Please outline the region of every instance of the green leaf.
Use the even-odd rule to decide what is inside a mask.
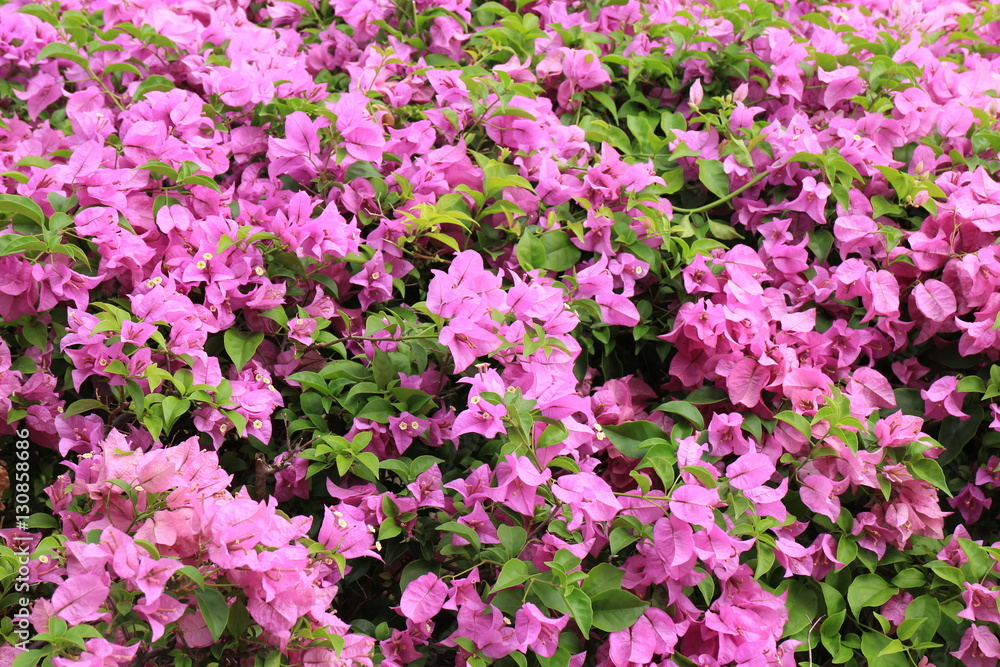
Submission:
[[[546,250],[541,240],[536,236],[529,232],[525,232],[521,237],[516,246],[516,255],[519,263],[523,269],[530,270],[543,267],[546,260]]]
[[[581,257],[581,251],[571,243],[569,235],[565,232],[560,230],[544,232],[539,238],[544,249],[545,258],[540,268],[560,272],[567,271],[578,263]]]
[[[990,571],[996,563],[995,559],[980,545],[970,539],[964,538],[957,538],[960,546],[969,559],[968,563],[962,567],[969,567],[975,580],[980,580]]]
[[[58,25],[58,17],[51,9],[40,4],[32,3],[20,7],[16,12],[32,15],[54,26]]]
[[[612,554],[616,555],[624,548],[636,542],[638,538],[630,532],[628,528],[621,526],[613,529],[609,536],[609,546]]]
[[[984,381],[979,376],[971,375],[962,378],[958,383],[956,391],[959,392],[966,392],[985,393],[986,389]]]
[[[355,460],[356,464],[360,464],[362,470],[355,469],[355,473],[363,477],[367,471],[367,479],[370,481],[377,481],[380,467],[377,455],[371,452],[362,452],[356,455]]]
[[[144,80],[138,85],[133,93],[133,102],[141,101],[147,93],[155,91],[168,92],[176,87],[172,81],[161,75],[151,75]]]
[[[649,449],[644,458],[637,469],[642,469],[648,466],[652,467],[659,477],[664,488],[669,488],[673,483],[675,478],[676,454],[669,444],[655,445]]]
[[[49,340],[49,329],[39,321],[34,324],[26,325],[21,329],[21,333],[26,341],[40,350],[45,350],[45,345]]]
[[[224,339],[224,345],[227,353],[234,363],[236,371],[240,371],[253,356],[264,337],[263,332],[257,332],[249,334],[245,334],[234,329],[229,329],[225,332]]]
[[[235,430],[238,434],[245,435],[247,423],[247,419],[243,414],[233,410],[222,410],[223,414],[228,418],[233,425]]]
[[[245,604],[241,599],[237,597],[230,608],[227,626],[232,636],[237,637],[241,637],[243,633],[253,620],[247,609]]]
[[[831,614],[824,620],[820,626],[820,637],[839,636],[843,623],[846,617],[846,608]]]
[[[433,232],[428,232],[423,235],[427,237],[438,241],[457,252],[460,250],[460,246],[454,237],[446,234]]]
[[[158,160],[149,160],[138,168],[157,175],[176,181],[178,177],[178,174],[176,170],[168,164]]]
[[[926,578],[922,571],[918,568],[907,568],[898,573],[892,580],[892,585],[905,589],[923,587],[926,583]]]
[[[945,465],[955,459],[961,452],[965,446],[976,434],[984,416],[984,410],[979,402],[972,404],[968,409],[969,418],[963,421],[953,416],[949,416],[943,420],[938,438],[941,443],[945,444],[946,449],[937,460],[940,465]]]
[[[437,528],[439,531],[450,532],[460,536],[470,543],[478,551],[481,546],[480,538],[474,529],[467,525],[456,521],[451,521],[440,524]]]
[[[908,667],[910,663],[905,653],[897,652],[892,652],[893,642],[899,643],[898,640],[891,640],[883,634],[872,632],[866,632],[862,635],[861,648],[862,652],[867,660],[867,664],[873,667]],[[889,655],[884,655],[884,651],[890,651]]]
[[[26,174],[20,172],[12,171],[6,171],[1,173],[0,174],[0,178],[6,178],[14,180],[22,184],[30,183],[30,177]]]
[[[49,513],[36,513],[29,516],[28,521],[28,527],[34,529],[41,529],[45,530],[58,528],[59,524],[55,517]]]
[[[880,606],[898,592],[898,588],[890,585],[879,575],[873,574],[863,574],[854,579],[848,590],[847,599],[852,613],[856,619],[863,607]]]
[[[936,634],[941,621],[941,610],[939,600],[928,594],[924,594],[912,600],[905,610],[905,620],[920,619],[924,621],[914,627],[910,638],[914,644],[922,642],[931,641]]]
[[[382,390],[386,389],[389,383],[398,377],[395,371],[392,359],[389,354],[383,350],[376,348],[374,354],[372,362],[372,367],[373,377],[378,388]]]
[[[925,618],[913,618],[908,620],[904,620],[898,627],[895,634],[903,641],[908,641],[920,626],[928,620]]]
[[[730,181],[728,176],[725,172],[722,162],[716,160],[702,159],[698,159],[697,163],[699,167],[699,178],[702,183],[708,190],[719,198],[726,198],[730,193]]]
[[[649,448],[656,444],[653,440],[668,440],[668,436],[658,424],[644,420],[638,420],[619,425],[604,425],[603,431],[614,446],[624,455],[633,458],[641,459]]]
[[[145,414],[143,418],[143,423],[151,434],[154,440],[157,440],[162,432],[163,426],[163,421],[161,417],[150,411]],[[160,411],[159,406],[156,411]]]
[[[187,399],[182,399],[172,395],[169,395],[163,398],[162,405],[165,432],[169,432],[177,420],[191,408],[191,401]]]
[[[814,591],[801,580],[792,580],[787,588],[788,596],[785,605],[790,615],[784,627],[783,636],[793,636],[808,628],[818,615],[818,600]]]
[[[937,460],[926,458],[922,458],[910,462],[908,467],[913,475],[928,482],[935,487],[941,490],[951,498],[952,494],[949,488],[943,471]]]
[[[599,91],[590,91],[590,95],[609,111],[609,112],[616,121],[618,120],[618,111],[617,106],[611,96],[606,93]]]
[[[773,567],[775,560],[773,549],[762,541],[758,541],[756,546],[757,556],[757,561],[754,572],[754,578],[758,580],[769,572]]]
[[[194,174],[183,179],[179,182],[184,185],[197,185],[209,188],[217,192],[220,192],[220,186],[209,176],[201,174]]]
[[[9,212],[22,215],[32,220],[40,226],[43,226],[46,218],[40,206],[31,199],[20,195],[0,194],[0,212]]]
[[[925,413],[924,402],[918,390],[906,388],[898,388],[894,390],[895,399],[900,410],[907,415],[923,417]]]
[[[54,166],[52,162],[45,158],[36,156],[27,156],[20,159],[12,165],[16,167],[21,166],[31,166],[45,169]]]
[[[33,667],[43,658],[49,655],[52,649],[50,646],[49,650],[37,649],[31,649],[18,654],[13,658],[12,667]]]
[[[878,657],[881,657],[898,653],[905,651],[906,647],[901,643],[899,639],[893,639],[879,653]]]
[[[719,388],[711,386],[705,386],[697,389],[690,393],[686,398],[686,402],[696,405],[702,405],[713,404],[725,400],[728,395],[725,391]]]
[[[355,416],[359,418],[369,419],[378,423],[387,424],[389,412],[394,412],[392,404],[386,399],[380,397],[372,398],[366,400],[364,406]]]
[[[300,371],[287,377],[287,379],[297,382],[304,387],[312,390],[324,395],[330,395],[330,389],[327,383],[320,374],[312,371]]]
[[[504,564],[499,574],[495,583],[490,590],[491,595],[498,591],[520,585],[529,579],[531,575],[528,570],[528,565],[525,561],[515,558]]]
[[[40,51],[36,57],[36,62],[49,58],[59,58],[71,61],[86,69],[89,67],[87,58],[82,55],[75,49],[63,43],[54,42],[47,45]]]
[[[224,596],[215,588],[202,587],[195,591],[199,609],[215,641],[219,641],[228,624],[229,607]]]
[[[186,565],[177,570],[176,574],[182,574],[198,585],[198,586],[203,588],[205,585],[205,580],[200,570],[190,565]]]
[[[81,399],[74,402],[68,406],[63,414],[64,418],[80,414],[89,410],[103,410],[108,413],[109,409],[102,402],[94,399]]]
[[[508,553],[512,556],[517,556],[527,543],[527,531],[522,527],[503,524],[497,527],[498,536]]]
[[[539,449],[549,446],[561,443],[568,437],[569,431],[561,421],[556,421],[547,425],[538,438],[537,447]]]
[[[701,413],[695,406],[688,402],[675,400],[660,405],[654,410],[675,414],[683,417],[694,425],[698,429],[704,429],[705,425],[704,418]]]
[[[925,564],[925,567],[931,569],[935,575],[959,588],[962,588],[966,580],[964,573],[959,568],[949,565],[943,561],[936,561]]]
[[[135,65],[125,62],[110,63],[103,69],[106,74],[120,73],[129,72],[141,77],[143,74]]]
[[[821,589],[828,614],[833,614],[839,611],[846,609],[846,604],[843,596],[837,588],[825,582],[818,582]]]
[[[790,411],[784,411],[775,415],[775,419],[786,423],[790,425],[808,439],[812,439],[812,429],[808,420],[800,414]]]
[[[679,469],[694,476],[701,484],[707,488],[714,488],[718,486],[717,480],[713,477],[711,472],[701,465],[691,465],[687,466],[683,466]]]
[[[842,536],[838,542],[837,551],[837,560],[847,565],[853,562],[857,556],[858,552],[858,546],[855,540],[848,536]]]
[[[641,600],[633,594],[623,590],[609,590],[598,594],[592,598],[593,617],[593,626],[607,632],[615,632],[632,626],[650,604]]]
[[[588,636],[592,627],[594,614],[591,599],[586,592],[576,587],[570,587],[565,594],[566,603],[570,610],[570,613],[584,637]]]
[[[588,573],[587,579],[583,582],[583,590],[590,598],[609,590],[615,590],[620,589],[624,575],[624,571],[618,567],[606,562],[602,562],[593,567]]]

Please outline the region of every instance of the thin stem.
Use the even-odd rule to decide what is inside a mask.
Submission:
[[[97,76],[88,63],[82,67],[90,78],[96,82],[103,91],[119,109],[119,110],[124,112],[125,108],[118,95],[106,86],[102,78]]]
[[[768,171],[757,175],[747,183],[742,186],[728,195],[715,201],[700,207],[693,209],[688,209],[673,207],[674,212],[686,214],[691,214],[703,212],[725,203],[761,181],[765,178],[770,175]]]
[[[342,342],[359,341],[388,342],[399,342],[417,339],[438,339],[438,334],[427,334],[425,335],[409,335],[397,337],[358,336],[349,336],[338,339],[328,344],[328,345]]]

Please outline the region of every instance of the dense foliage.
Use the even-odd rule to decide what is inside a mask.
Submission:
[[[4,438],[0,476],[0,666],[238,665],[715,666],[841,665],[994,667],[1000,657],[1000,546],[994,500],[1000,480],[1000,192],[999,171],[1000,9],[990,2],[869,0],[853,3],[668,0],[270,0],[80,0],[34,3],[0,3],[0,431]]]

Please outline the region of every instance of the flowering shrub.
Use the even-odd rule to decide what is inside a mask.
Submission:
[[[12,2],[0,6],[0,436],[31,440],[31,451],[4,445],[0,481],[0,666],[366,665],[573,666],[997,665],[1000,660],[1000,525],[991,511],[1000,481],[1000,190],[999,9],[988,2],[860,3],[699,1],[241,0]]]

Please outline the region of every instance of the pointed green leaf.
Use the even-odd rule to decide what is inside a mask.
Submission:
[[[623,590],[609,590],[598,594],[592,598],[593,618],[593,626],[607,632],[615,632],[632,626],[650,604],[641,600],[633,594]]]
[[[567,605],[570,609],[570,613],[585,638],[589,635],[593,622],[593,609],[591,599],[583,590],[574,586],[567,590],[565,596]]]
[[[699,159],[697,161],[699,168],[699,178],[703,185],[713,194],[720,198],[724,198],[729,195],[730,183],[729,177],[725,172],[722,162],[717,160]]]
[[[526,270],[530,270],[543,267],[546,260],[546,252],[545,247],[539,238],[533,234],[526,232],[522,236],[516,246],[516,255],[521,267]]]
[[[230,329],[225,332],[224,339],[224,345],[227,353],[233,362],[237,371],[240,371],[253,356],[264,337],[264,333],[258,332],[248,334],[234,329]]]
[[[46,218],[40,206],[31,199],[20,195],[4,194],[0,194],[0,212],[9,212],[22,215],[32,220],[40,226],[43,226]]]
[[[36,58],[36,62],[40,61],[47,58],[59,58],[71,61],[85,68],[88,66],[87,58],[82,55],[75,49],[63,43],[54,42],[45,46],[38,54]]]
[[[195,591],[199,609],[215,641],[219,641],[228,624],[229,607],[224,597],[217,589],[205,587]]]
[[[528,564],[524,561],[516,558],[508,561],[502,568],[498,576],[495,584],[491,587],[490,592],[492,594],[502,590],[523,584],[531,575],[528,569]]]

